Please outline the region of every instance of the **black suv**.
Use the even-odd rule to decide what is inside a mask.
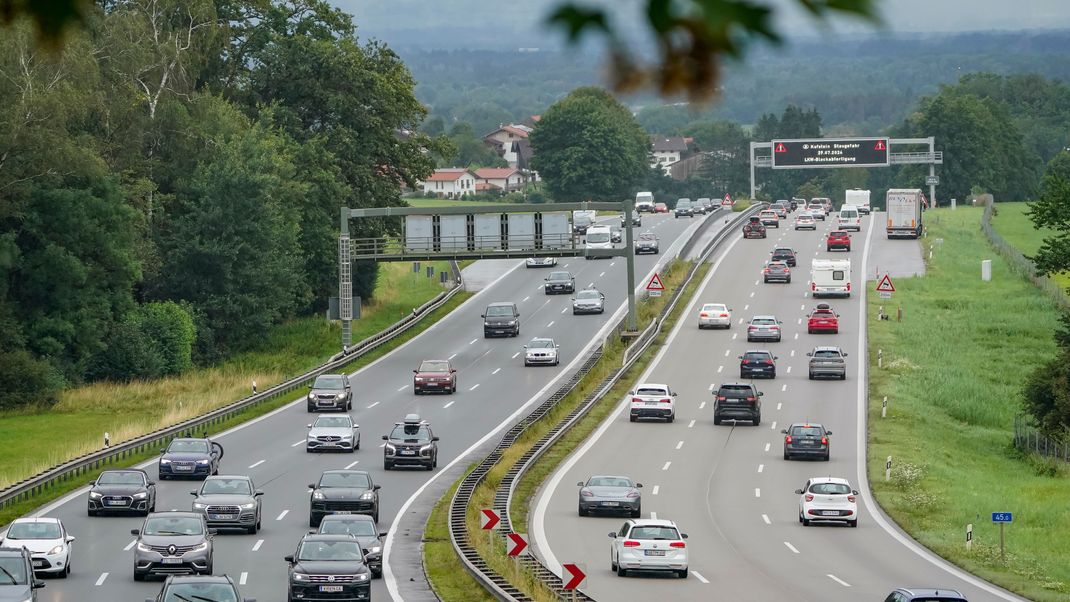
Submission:
[[[556,271],[550,273],[545,280],[544,290],[545,294],[571,293],[575,293],[575,280],[569,271]]]
[[[145,602],[170,602],[176,600],[216,601],[237,602],[257,602],[252,598],[242,598],[232,579],[228,575],[210,576],[192,576],[175,575],[168,576],[159,594],[154,598],[147,598]]]
[[[369,472],[357,470],[329,470],[323,472],[318,482],[308,486],[311,490],[309,521],[310,528],[319,526],[323,517],[334,513],[351,514],[369,514],[377,523],[379,516],[379,491],[381,486],[374,483]]]
[[[745,383],[723,383],[715,393],[714,424],[719,425],[726,419],[738,421],[750,421],[755,426],[759,426],[761,419],[761,397],[763,393],[759,392],[754,385]]]
[[[829,437],[833,433],[820,424],[812,423],[795,423],[780,432],[784,434],[783,457],[786,461],[798,456],[805,457],[815,457],[826,461],[830,459]]]
[[[386,531],[379,531],[373,517],[365,515],[342,515],[336,514],[324,517],[320,524],[319,530],[314,533],[323,534],[349,534],[356,538],[360,544],[365,557],[365,561],[375,578],[382,577],[382,557],[384,545],[383,539],[387,535]]]
[[[795,251],[790,248],[777,247],[771,253],[771,261],[781,261],[785,263],[790,267],[797,267],[797,260]]]
[[[757,377],[768,378],[775,378],[776,374],[776,367],[775,360],[779,359],[769,351],[761,350],[753,350],[745,352],[743,355],[738,356],[740,360],[740,378],[753,378]]]
[[[348,534],[331,535],[307,534],[300,540],[295,553],[284,558],[289,565],[288,600],[329,601],[360,601],[371,600],[371,572],[367,566],[358,539]]]
[[[390,470],[397,466],[420,466],[432,471],[437,465],[437,444],[439,437],[433,435],[429,424],[421,419],[417,414],[408,414],[402,422],[397,422],[389,435],[383,435],[382,439],[387,442],[384,446],[384,470]]]
[[[0,599],[22,602],[23,600],[36,602],[38,599],[36,590],[46,586],[43,582],[39,581],[34,574],[30,554],[26,548],[2,547],[0,551]]]
[[[509,302],[496,302],[489,305],[481,316],[484,321],[484,337],[487,338],[498,335],[516,337],[520,332],[519,312],[515,303]]]

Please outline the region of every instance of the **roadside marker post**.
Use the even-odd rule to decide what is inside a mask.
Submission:
[[[892,464],[892,456],[888,456],[886,461],[885,470],[885,478],[886,482],[890,480],[890,476]]]
[[[507,554],[510,557],[518,558],[528,546],[527,538],[525,534],[509,533],[507,536],[509,540]]]
[[[883,358],[883,353],[881,349],[878,349],[877,360],[878,358],[878,368],[882,368]]]
[[[966,550],[970,551],[972,547],[972,539],[973,523],[966,525]]]
[[[883,396],[882,406],[881,417],[886,419],[887,411],[888,400],[887,396]]]

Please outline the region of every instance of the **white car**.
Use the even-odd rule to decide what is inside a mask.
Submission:
[[[559,347],[553,339],[549,338],[534,338],[525,346],[524,365],[529,366],[541,364],[555,366],[559,364]]]
[[[6,535],[0,543],[0,547],[25,547],[31,554],[34,572],[42,575],[47,574],[65,578],[70,574],[71,552],[71,543],[76,539],[67,533],[61,521],[56,518],[37,517],[16,519],[9,525]]]
[[[306,452],[339,451],[351,453],[360,449],[360,436],[359,427],[347,413],[342,415],[320,415],[313,424],[308,424],[308,433],[306,437]]]
[[[676,393],[672,391],[668,385],[664,384],[645,383],[637,385],[635,389],[630,392],[630,421],[635,422],[640,418],[662,418],[671,423],[675,418],[675,401]]]
[[[703,329],[707,327],[717,327],[730,328],[732,319],[731,312],[732,310],[722,303],[704,303],[700,309],[698,319],[698,325],[699,329]]]
[[[610,553],[612,570],[622,577],[632,570],[671,572],[682,578],[688,577],[688,551],[686,543],[687,535],[681,533],[673,521],[658,519],[634,519],[626,521],[619,531],[608,533],[612,540]]]
[[[804,229],[816,230],[816,222],[813,216],[808,212],[803,212],[798,215],[795,220],[794,227],[796,231]]]
[[[826,521],[845,522],[851,527],[857,527],[857,509],[856,498],[859,494],[858,490],[853,490],[846,479],[831,477],[811,477],[802,489],[797,489],[796,493],[800,495],[798,519],[805,526],[809,526],[812,521]]]
[[[526,259],[525,264],[526,268],[545,267],[555,267],[557,264],[557,258],[553,257],[534,257]]]

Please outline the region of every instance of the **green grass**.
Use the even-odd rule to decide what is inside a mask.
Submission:
[[[1058,235],[1056,231],[1049,229],[1037,229],[1027,215],[1028,203],[997,203],[992,221],[993,228],[1010,244],[1027,256],[1035,254],[1040,248],[1044,239]],[[1062,288],[1070,288],[1070,274],[1062,273],[1053,276],[1052,280]]]
[[[193,370],[177,377],[126,383],[102,382],[63,391],[57,405],[49,409],[2,413],[0,419],[0,489],[45,469],[102,447],[103,432],[110,432],[112,444],[124,441],[225,405],[249,394],[254,378],[260,391],[322,363],[340,349],[340,328],[319,317],[294,320],[267,331],[259,349],[239,354],[217,365]],[[408,263],[386,263],[380,273],[376,299],[363,307],[362,318],[353,324],[353,340],[358,341],[381,330],[443,290],[436,280],[411,273]],[[436,271],[449,268],[443,263],[435,266]]]
[[[1057,352],[1051,334],[1057,326],[1057,310],[1047,296],[1011,271],[1005,261],[990,247],[979,228],[982,208],[934,209],[927,219],[929,238],[944,238],[923,277],[898,279],[894,303],[903,307],[903,322],[876,320],[878,305],[889,303],[872,296],[869,301],[870,338],[869,476],[879,503],[914,538],[956,564],[1006,588],[1039,602],[1067,601],[1070,588],[1070,514],[1064,511],[1070,492],[1070,470],[1065,466],[1019,454],[1012,446],[1013,417],[1020,411],[1019,391],[1030,369]],[[1016,521],[1007,528],[1007,561],[998,559],[998,529],[987,520],[992,511],[1014,511]],[[979,260],[993,259],[993,281],[980,281]],[[965,525],[974,523],[974,550],[966,552],[963,544]],[[893,455],[893,479],[884,482],[884,460]],[[889,417],[879,417],[882,397],[889,397]],[[1014,213],[1001,204],[1002,229]],[[884,369],[876,368],[876,350],[883,350]]]
[[[466,569],[450,543],[448,522],[450,501],[460,483],[458,479],[435,505],[425,526],[423,553],[425,570],[433,590],[443,600],[462,600],[474,602],[492,602],[495,598],[484,589]],[[465,477],[476,467],[474,463],[465,473]]]

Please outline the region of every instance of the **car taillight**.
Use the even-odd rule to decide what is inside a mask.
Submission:
[[[727,315],[729,314],[723,313],[719,315],[719,317],[724,318],[730,317]]]
[[[633,397],[631,401],[633,402],[631,403],[638,403],[643,402],[643,399],[638,397]]]
[[[823,436],[821,440],[821,444],[824,445],[828,445],[828,440],[826,436]]]
[[[664,398],[659,400],[661,404],[662,403],[671,403],[673,399],[669,398]]]
[[[852,283],[848,282],[846,288],[846,289],[849,293],[851,290],[851,284]]]
[[[773,363],[773,361],[771,360],[765,360],[764,363],[768,365],[772,365]]]
[[[705,312],[700,312],[700,317],[705,318],[709,317],[709,314]]]
[[[682,549],[686,547],[686,543],[682,541],[677,541],[675,542],[671,542],[670,544],[670,548],[673,548]]]
[[[811,283],[811,289],[812,291],[816,291],[816,283],[812,282]]]
[[[763,273],[770,273],[770,269],[768,268],[764,268],[763,271]]]
[[[741,364],[745,365],[749,364],[749,360],[745,359],[743,359],[741,363]]]
[[[792,442],[792,438],[790,435],[786,435],[784,440],[785,444],[791,444]]]
[[[853,495],[848,495],[847,497],[848,501],[854,503],[855,501],[855,496]]]
[[[718,396],[717,399],[718,401],[722,401],[726,400],[726,397],[724,396]]]
[[[805,500],[806,502],[810,502],[813,501],[814,497],[812,494],[806,494],[805,496]]]
[[[640,542],[631,540],[627,540],[623,542],[623,546],[626,547],[640,547]]]
[[[752,396],[746,398],[746,401],[751,401],[751,402],[755,401],[756,398]]]

